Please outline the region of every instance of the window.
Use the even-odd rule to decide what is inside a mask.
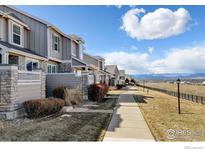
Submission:
[[[33,71],[37,70],[39,65],[37,61],[27,60],[26,67],[27,71]]]
[[[18,65],[18,60],[19,62],[18,56],[13,55],[9,55],[9,64],[13,64]]]
[[[54,33],[52,38],[53,40],[53,50],[59,52],[60,50],[60,37],[57,35],[55,34]]]
[[[22,43],[20,42],[22,42],[21,38],[22,32],[21,31],[21,27],[15,24],[13,24],[12,27],[12,41],[14,44],[21,45]]]
[[[51,73],[57,73],[57,66],[55,65],[49,64],[48,67],[48,71],[49,75]]]

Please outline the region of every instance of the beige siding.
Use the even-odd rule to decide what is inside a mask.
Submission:
[[[83,58],[85,62],[85,63],[93,65],[97,67],[98,67],[98,60],[86,54],[85,55],[84,53]]]
[[[0,17],[0,40],[3,41],[7,42],[8,38],[7,35],[8,29],[7,26],[8,28],[7,24],[7,20],[4,18]]]
[[[35,84],[33,85],[18,85],[17,100],[19,102],[23,102],[27,100],[33,99],[37,99],[41,98],[41,85],[39,84]]]

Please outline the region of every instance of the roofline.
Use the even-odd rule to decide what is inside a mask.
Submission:
[[[34,19],[46,25],[52,25],[50,23],[44,20],[34,16],[24,11],[22,11],[22,10],[10,5],[2,5],[8,7],[9,7],[9,8],[14,10],[22,14]]]
[[[86,65],[87,67],[88,64],[83,61],[82,60],[72,56],[72,58]]]
[[[84,54],[98,61],[100,60],[91,55],[85,52],[82,54]]]
[[[74,40],[72,37],[66,34],[59,29],[57,27],[50,23],[45,20],[41,19],[30,14],[15,7],[10,5],[2,5],[8,7],[9,7],[9,8],[14,10],[20,13],[29,17],[42,23],[46,25],[48,29],[50,27],[51,27],[61,34],[62,35],[67,38],[70,38],[68,39]]]

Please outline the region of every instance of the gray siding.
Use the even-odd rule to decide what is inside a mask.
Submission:
[[[14,13],[18,18],[30,27],[29,35],[25,36],[29,38],[29,43],[26,43],[28,48],[28,49],[32,50],[38,54],[43,55],[41,56],[46,56],[47,54],[47,25],[41,22],[23,14],[13,9],[6,6],[4,6],[0,5],[0,10],[2,10],[4,12]]]
[[[63,52],[62,59],[65,60],[71,60],[71,40],[67,38],[63,37],[62,43],[63,45]]]
[[[85,63],[94,65],[94,66],[98,67],[98,60],[86,54],[85,55],[84,53],[83,58],[85,62]]]
[[[77,88],[82,87],[82,77],[76,77],[75,74],[47,74],[46,77],[46,90],[47,96],[52,96],[52,92],[55,88],[63,86],[66,87],[73,89]]]
[[[18,85],[17,99],[19,103],[21,103],[28,100],[35,99],[40,99],[41,97],[41,85],[39,84],[34,84],[32,85]]]

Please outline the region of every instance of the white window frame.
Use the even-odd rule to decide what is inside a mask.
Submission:
[[[53,32],[53,34],[54,38],[51,39],[55,39],[53,40],[52,41],[52,50],[55,52],[59,53],[61,49],[60,44],[61,44],[61,40],[59,35]],[[58,38],[57,41],[59,38],[59,42],[55,42],[55,40],[56,36]],[[57,50],[55,50],[55,44],[57,44]],[[53,43],[54,43],[54,44],[53,45]]]
[[[27,62],[30,61],[32,62],[32,68],[31,72],[35,72],[36,70],[33,70],[33,62],[36,62],[37,64],[37,71],[40,67],[39,68],[39,64],[40,64],[38,60],[33,59],[29,58],[26,58],[25,63],[25,69],[26,71],[30,71],[31,70],[27,70]]]
[[[57,65],[55,64],[48,64],[47,67],[47,73],[50,74],[57,73]],[[51,72],[49,72],[49,68],[48,70],[49,66],[51,67]],[[53,69],[54,66],[55,67],[55,71],[54,73],[52,69]]]
[[[17,23],[12,21],[11,24],[11,43],[17,46],[23,47],[23,39],[24,41],[23,36],[24,36],[23,33],[23,25],[22,27],[19,23],[18,25]],[[13,40],[13,34],[14,36],[13,27],[14,25],[20,28],[20,36],[19,34],[15,34],[15,35],[19,35],[20,37],[20,44],[15,43]]]

